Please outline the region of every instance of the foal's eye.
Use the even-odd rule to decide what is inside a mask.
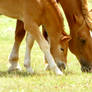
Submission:
[[[62,48],[59,49],[62,51],[64,51],[64,49]]]

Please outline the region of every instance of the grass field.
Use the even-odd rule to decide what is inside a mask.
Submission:
[[[9,55],[12,48],[12,47],[14,40],[14,31],[16,24],[16,20],[14,20],[4,16],[0,16],[0,92],[92,92],[92,74],[88,73],[82,73],[80,69],[80,65],[75,56],[69,52],[68,55],[68,60],[67,69],[65,70],[65,74],[62,76],[57,76],[51,72],[45,71],[44,68],[44,62],[43,54],[39,48],[37,43],[35,41],[35,43],[32,50],[32,66],[36,74],[32,76],[26,73],[25,69],[23,65],[25,49],[25,39],[22,43],[20,49],[20,57],[19,61],[22,68],[23,69],[22,72],[16,72],[8,73],[7,70],[9,65],[8,58]],[[91,8],[92,4],[92,0],[89,0],[89,8]],[[68,27],[66,26],[66,30],[68,30]],[[67,26],[66,22],[65,20],[65,26],[66,24]],[[68,31],[67,31],[68,33],[70,32]]]

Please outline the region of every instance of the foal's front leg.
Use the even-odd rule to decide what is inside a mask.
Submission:
[[[29,30],[30,33],[37,42],[39,45],[45,56],[47,60],[51,70],[52,70],[58,75],[62,75],[62,73],[58,67],[57,66],[50,52],[50,47],[48,43],[44,38],[39,29],[39,27],[34,21],[30,20],[29,21],[30,18],[31,19],[30,17],[29,19],[28,18],[27,16],[27,18],[28,20],[23,21],[25,22],[24,23],[26,24],[24,24],[25,30]]]
[[[13,47],[13,48],[9,57],[9,61],[11,65],[8,70],[8,71],[17,70],[15,69],[21,70],[21,69],[18,63],[19,55],[19,48],[22,41],[25,35],[24,25],[23,22],[18,20],[17,23],[15,33],[15,41]]]

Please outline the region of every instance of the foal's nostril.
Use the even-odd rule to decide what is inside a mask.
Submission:
[[[58,66],[61,70],[64,69],[62,70],[66,69],[66,65],[64,63],[60,62],[57,64]]]

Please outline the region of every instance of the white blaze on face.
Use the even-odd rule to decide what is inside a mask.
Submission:
[[[90,35],[92,38],[92,31],[90,29]]]

